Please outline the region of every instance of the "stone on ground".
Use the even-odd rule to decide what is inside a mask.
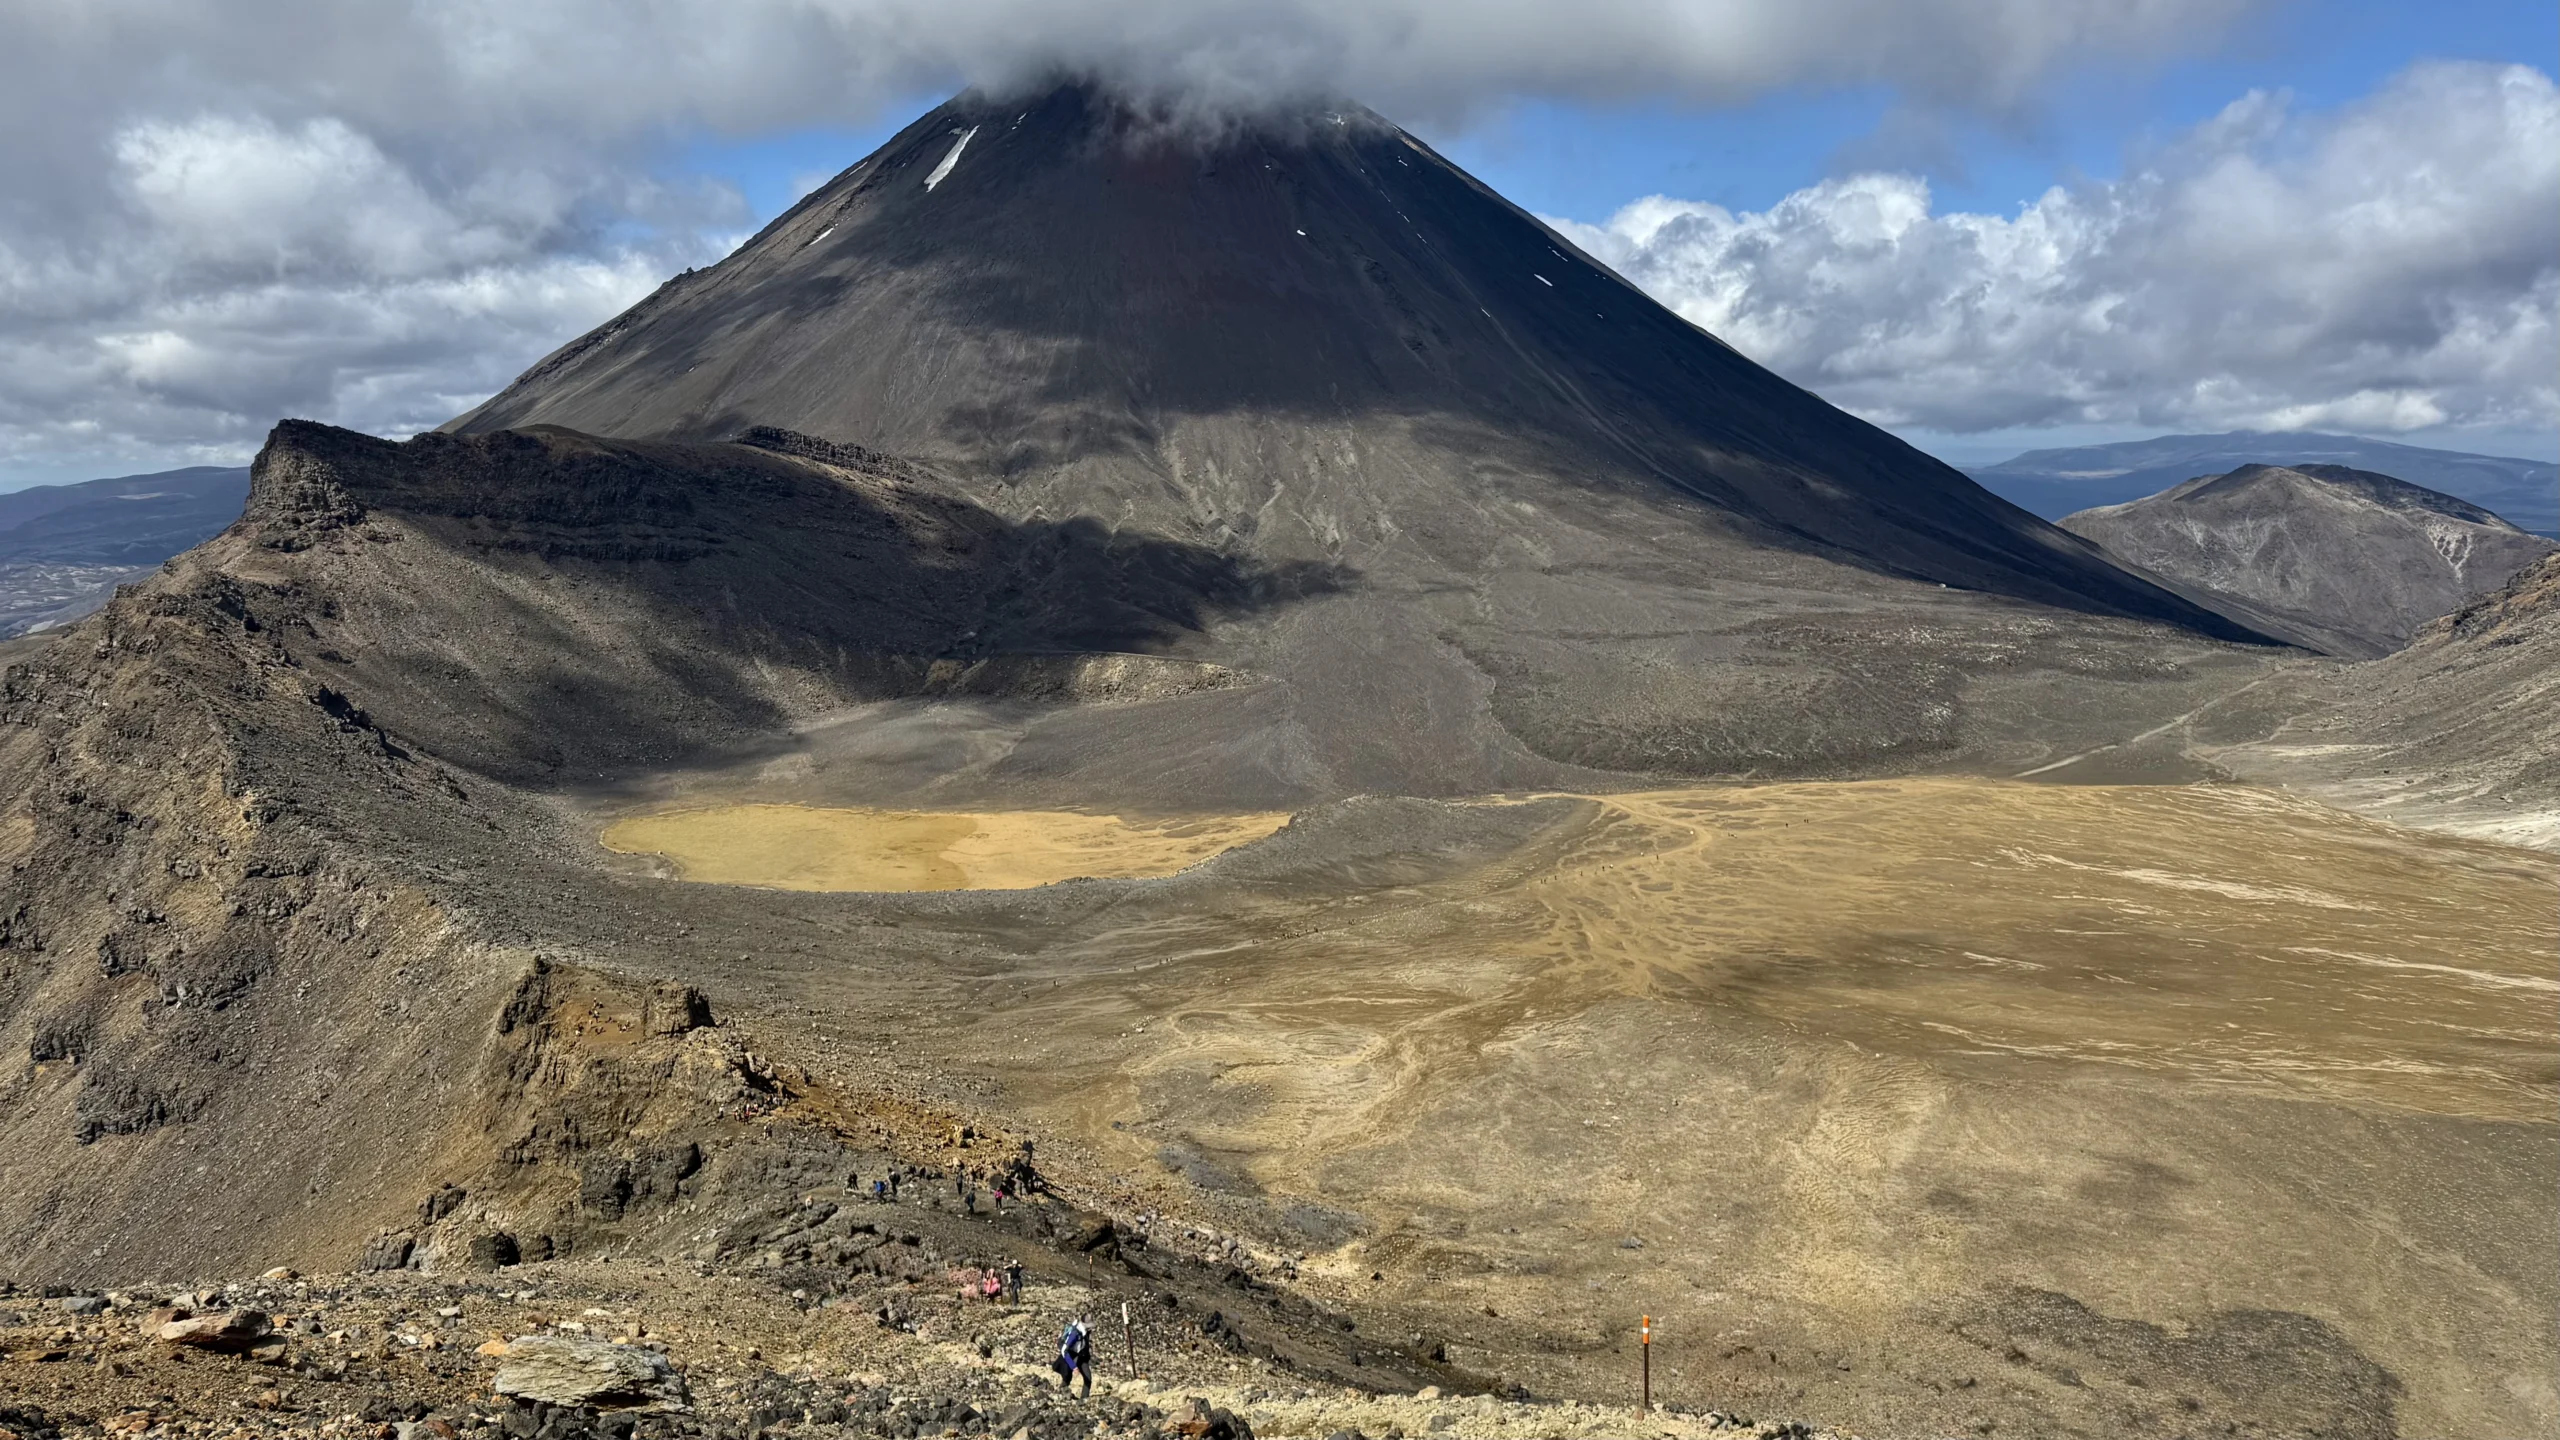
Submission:
[[[222,1351],[246,1351],[264,1344],[273,1333],[272,1323],[264,1313],[248,1310],[235,1310],[217,1315],[173,1318],[159,1327],[157,1337],[165,1343]]]
[[[684,1383],[664,1357],[648,1350],[564,1336],[529,1335],[512,1340],[491,1385],[497,1393],[518,1399],[555,1404],[625,1406],[682,1404],[686,1398]]]

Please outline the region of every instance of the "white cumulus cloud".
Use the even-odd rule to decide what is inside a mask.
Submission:
[[[716,259],[745,217],[735,194],[673,190],[609,168],[599,177],[491,161],[448,176],[400,158],[342,120],[323,115],[284,125],[254,115],[218,114],[134,120],[101,137],[94,203],[45,223],[0,226],[0,466],[77,463],[98,470],[237,460],[280,415],[317,416],[392,435],[433,426],[496,390],[531,359],[641,298],[675,269]]]
[[[2115,179],[2055,188],[2011,217],[1936,212],[1926,183],[1907,175],[1861,174],[1802,189],[1761,213],[1656,197],[1633,203],[1601,225],[1551,222],[1661,300],[1773,369],[1882,424],[1958,433],[2068,425],[2400,431],[2447,426],[2543,431],[2560,424],[2560,89],[2530,67],[2427,62],[2402,73],[2369,98],[2334,112],[2302,114],[2279,95],[2251,94]]]

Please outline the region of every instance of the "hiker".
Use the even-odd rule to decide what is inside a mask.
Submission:
[[[1074,1393],[1077,1380],[1082,1379],[1081,1398],[1089,1398],[1093,1380],[1093,1345],[1086,1317],[1081,1315],[1068,1324],[1060,1342],[1059,1352],[1051,1367],[1060,1375],[1062,1393]]]
[[[1024,1267],[1018,1259],[1009,1259],[1003,1269],[1006,1300],[1009,1305],[1017,1306],[1021,1303],[1024,1275]]]

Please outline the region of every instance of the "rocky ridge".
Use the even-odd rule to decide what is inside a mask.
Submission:
[[[2515,572],[2560,549],[2560,544],[2523,531],[2482,507],[2385,475],[2333,465],[2248,465],[2221,475],[2195,478],[2145,499],[2068,514],[2058,524],[2206,602],[2332,654],[2370,659],[2403,647],[2426,623],[2501,585]]]
[[[1758,1440],[1853,1440],[1846,1433],[1681,1406],[1655,1408],[1446,1394],[1437,1387],[1387,1394],[1318,1384],[1251,1365],[1196,1362],[1175,1351],[1143,1350],[1148,1379],[1129,1377],[1113,1331],[1103,1379],[1088,1396],[1062,1393],[1044,1360],[1058,1328],[1096,1297],[1074,1283],[1035,1289],[1019,1304],[918,1297],[889,1322],[848,1301],[819,1302],[741,1277],[655,1262],[559,1262],[496,1273],[303,1276],[289,1271],[177,1295],[179,1302],[270,1306],[274,1344],[238,1354],[161,1339],[151,1289],[49,1297],[0,1287],[0,1425],[25,1440],[78,1436],[346,1437],[350,1440],[643,1440],[983,1436],[999,1440],[1170,1439],[1497,1437],[1711,1436]],[[577,1399],[536,1399],[528,1355],[578,1357],[543,1370]],[[654,1396],[597,1388],[623,1370],[664,1376]]]
[[[2560,555],[2548,554],[2514,573],[2503,585],[2422,626],[2409,646],[2383,659],[2352,666],[2287,673],[2208,708],[2196,718],[2197,751],[2237,776],[2301,789],[2327,801],[2409,823],[2546,849],[2560,847]]]

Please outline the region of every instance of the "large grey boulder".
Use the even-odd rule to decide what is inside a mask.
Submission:
[[[156,1329],[157,1338],[170,1345],[237,1353],[266,1348],[282,1343],[274,1335],[270,1317],[253,1310],[233,1310],[219,1314],[193,1317],[177,1311]]]
[[[682,1378],[664,1356],[650,1350],[565,1336],[531,1335],[512,1340],[491,1384],[496,1393],[524,1400],[569,1405],[673,1407],[683,1405],[688,1395]]]

